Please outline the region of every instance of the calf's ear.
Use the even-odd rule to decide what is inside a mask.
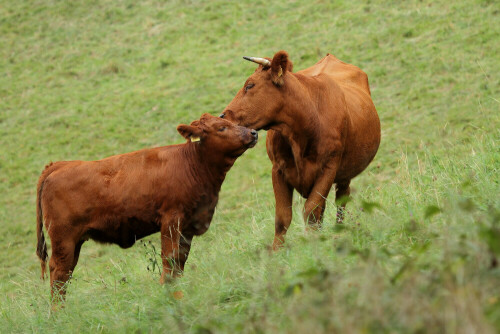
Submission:
[[[199,127],[191,125],[186,125],[182,124],[177,127],[177,131],[185,138],[189,141],[193,142],[200,141],[202,137],[203,133],[203,132]]]
[[[293,70],[293,66],[292,62],[288,58],[288,53],[285,51],[278,51],[274,56],[271,62],[271,79],[273,83],[278,87],[284,86],[284,77],[287,72],[291,72]]]

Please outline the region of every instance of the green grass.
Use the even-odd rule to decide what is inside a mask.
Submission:
[[[0,332],[208,332],[387,333],[491,333],[500,331],[500,268],[491,268],[492,257],[500,257],[500,148],[500,5],[494,1],[294,1],[277,3],[266,1],[213,2],[185,1],[5,1],[0,1],[0,262]],[[66,308],[51,312],[48,282],[39,281],[39,263],[35,254],[35,191],[38,176],[48,161],[80,159],[93,160],[142,148],[183,142],[175,129],[178,124],[191,122],[205,112],[219,114],[256,66],[242,60],[241,56],[271,56],[280,49],[288,50],[296,70],[310,66],[328,52],[367,71],[382,126],[382,145],[372,165],[352,183],[354,190],[344,226],[335,226],[334,198],[330,198],[322,231],[306,232],[301,216],[303,200],[295,196],[293,221],[284,250],[270,255],[274,226],[274,202],[263,132],[260,143],[237,161],[222,187],[219,206],[209,231],[195,240],[184,276],[170,285],[160,286],[158,272],[147,271],[153,246],[159,248],[159,235],[149,236],[146,248],[139,243],[129,250],[86,242],[69,288]],[[174,298],[174,291],[183,291],[183,299]]]

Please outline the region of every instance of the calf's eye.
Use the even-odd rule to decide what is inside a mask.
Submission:
[[[217,130],[220,132],[222,132],[226,130],[226,127],[222,127]]]
[[[252,83],[251,83],[246,86],[245,87],[245,92],[254,87],[256,85]]]

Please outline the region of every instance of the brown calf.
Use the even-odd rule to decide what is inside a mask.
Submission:
[[[367,75],[357,67],[343,62],[329,54],[312,67],[293,73],[293,66],[286,52],[280,51],[274,55],[273,59],[244,57],[260,64],[220,116],[235,122],[240,125],[260,129],[269,130],[266,141],[267,153],[273,164],[272,179],[276,203],[275,234],[273,246],[276,250],[283,244],[285,234],[291,222],[293,189],[297,190],[306,200],[303,217],[314,227],[321,223],[325,207],[325,201],[333,184],[336,184],[336,198],[350,195],[350,180],[363,171],[373,159],[379,147],[381,133],[379,119],[371,97]],[[338,212],[338,220],[342,221],[343,207]]]
[[[63,161],[52,163],[45,168],[38,182],[37,195],[37,254],[41,261],[42,279],[45,275],[47,252],[43,230],[43,221],[51,240],[52,252],[49,264],[52,293],[65,294],[65,285],[77,263],[82,244],[89,239],[105,243],[114,243],[123,248],[129,248],[138,240],[153,233],[161,231],[161,255],[163,263],[162,284],[169,275],[177,275],[185,266],[193,236],[204,234],[209,227],[218,199],[218,194],[226,174],[237,158],[257,142],[257,132],[205,113],[199,120],[187,125],[179,125],[177,131],[187,139],[187,143],[142,150],[110,157],[97,161]]]

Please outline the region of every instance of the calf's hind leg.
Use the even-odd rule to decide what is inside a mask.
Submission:
[[[56,298],[64,299],[67,287],[66,285],[76,265],[78,257],[75,257],[77,248],[75,244],[72,240],[66,240],[60,241],[52,239],[52,254],[49,263],[50,272],[51,292],[54,303],[57,302]],[[81,246],[81,243],[78,248],[78,253]]]

